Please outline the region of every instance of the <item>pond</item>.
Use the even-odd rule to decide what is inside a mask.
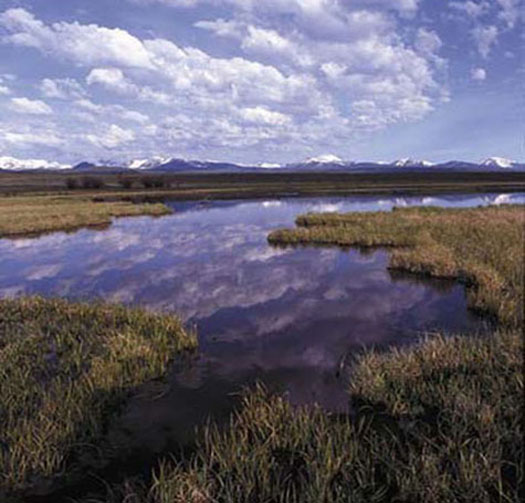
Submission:
[[[162,383],[155,383],[128,405],[116,436],[156,452],[166,450],[169,442],[181,442],[209,417],[226,417],[230,412],[237,392],[244,386],[261,380],[268,388],[285,393],[293,404],[318,404],[330,411],[345,412],[348,407],[346,370],[355,353],[372,346],[383,348],[417,341],[424,333],[480,331],[484,322],[468,311],[463,287],[451,281],[423,280],[413,276],[393,274],[387,270],[388,254],[385,250],[364,251],[329,248],[272,248],[266,241],[267,234],[276,227],[292,226],[296,215],[310,211],[344,211],[389,210],[394,206],[431,205],[458,207],[525,202],[525,194],[457,195],[401,198],[381,196],[201,202],[167,202],[175,211],[173,215],[157,219],[144,217],[118,219],[106,230],[83,230],[73,233],[56,233],[30,239],[0,240],[0,297],[36,294],[81,299],[97,298],[143,306],[152,310],[176,313],[199,332],[200,350],[190,361],[177,362]]]

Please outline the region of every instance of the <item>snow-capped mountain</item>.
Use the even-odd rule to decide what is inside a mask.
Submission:
[[[391,163],[392,166],[399,167],[430,167],[435,165],[431,162],[426,160],[417,160],[409,158],[402,158]]]
[[[258,167],[265,169],[277,169],[282,167],[282,165],[277,163],[273,163],[263,162],[258,165]]]
[[[124,166],[130,169],[139,170],[151,169],[167,163],[173,159],[169,157],[155,156],[149,159],[138,159],[132,160],[124,164]]]
[[[516,163],[515,161],[508,159],[500,157],[490,157],[482,162],[480,166],[489,167],[508,168],[512,168]]]
[[[344,164],[343,160],[337,156],[333,154],[324,154],[319,156],[310,158],[305,161],[305,164]]]
[[[51,162],[40,159],[18,159],[13,157],[3,156],[0,159],[0,169],[5,170],[19,171],[28,170],[38,170],[42,169],[57,170],[69,169],[72,165],[63,164],[56,162]]]

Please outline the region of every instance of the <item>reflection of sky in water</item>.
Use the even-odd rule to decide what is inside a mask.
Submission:
[[[275,249],[266,244],[267,233],[277,227],[292,225],[297,214],[313,211],[389,210],[394,206],[414,205],[469,206],[492,203],[525,202],[525,195],[505,195],[443,196],[408,198],[369,197],[174,203],[176,214],[158,219],[146,217],[118,219],[107,231],[82,230],[73,234],[57,233],[33,239],[0,240],[0,296],[36,294],[82,298],[101,297],[108,300],[143,305],[152,309],[178,313],[189,323],[196,325],[200,333],[202,355],[196,365],[173,374],[172,391],[157,406],[169,408],[170,398],[192,388],[192,407],[202,400],[203,410],[209,412],[210,392],[220,402],[218,397],[257,377],[289,392],[292,400],[298,402],[318,401],[330,408],[340,408],[344,400],[344,383],[336,380],[336,369],[347,354],[364,345],[386,345],[411,340],[423,331],[442,327],[451,330],[471,329],[477,322],[466,312],[462,287],[440,282],[423,282],[405,278],[392,278],[386,269],[388,255],[382,251],[364,254],[333,249]]]

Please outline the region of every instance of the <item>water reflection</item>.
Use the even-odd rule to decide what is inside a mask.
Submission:
[[[471,206],[525,201],[525,194],[403,198],[368,197],[293,199],[262,201],[235,201],[170,203],[177,213],[157,220],[147,217],[117,219],[107,231],[82,230],[74,234],[56,233],[33,239],[0,240],[0,296],[39,294],[80,299],[97,297],[179,314],[187,323],[198,327],[201,351],[195,362],[172,369],[164,395],[153,402],[139,397],[131,404],[126,418],[128,430],[160,450],[170,437],[164,432],[175,430],[179,437],[211,413],[231,410],[231,393],[259,378],[271,388],[287,392],[293,403],[319,403],[328,409],[340,411],[346,409],[346,380],[340,376],[341,361],[364,346],[400,344],[415,340],[422,332],[437,330],[461,331],[477,329],[480,321],[467,312],[463,288],[452,283],[391,276],[387,269],[388,254],[382,250],[364,253],[355,250],[271,248],[265,240],[270,229],[292,225],[297,214],[312,211],[388,210],[401,205]]]

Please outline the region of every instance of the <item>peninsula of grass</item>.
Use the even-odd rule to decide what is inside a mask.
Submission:
[[[0,500],[13,493],[41,488],[64,476],[73,476],[83,466],[103,461],[105,456],[104,433],[111,420],[117,417],[125,400],[136,387],[163,374],[175,354],[197,347],[196,335],[186,332],[178,318],[148,313],[142,310],[100,303],[70,303],[64,300],[46,300],[39,297],[0,301]]]
[[[112,218],[116,217],[145,215],[158,216],[169,214],[171,210],[162,203],[148,204],[144,203],[136,204],[130,201],[113,201],[97,202],[91,197],[84,195],[36,195],[0,197],[0,238],[36,234],[57,231],[70,231],[85,227],[102,227],[110,225]]]
[[[268,236],[268,242],[277,245],[292,245],[307,244],[390,248],[390,268],[426,275],[458,279],[466,284],[469,306],[497,318],[502,324],[518,326],[523,323],[524,287],[525,205],[456,209],[445,209],[433,207],[400,209],[388,212],[306,214],[296,219],[297,228],[276,230]]]

